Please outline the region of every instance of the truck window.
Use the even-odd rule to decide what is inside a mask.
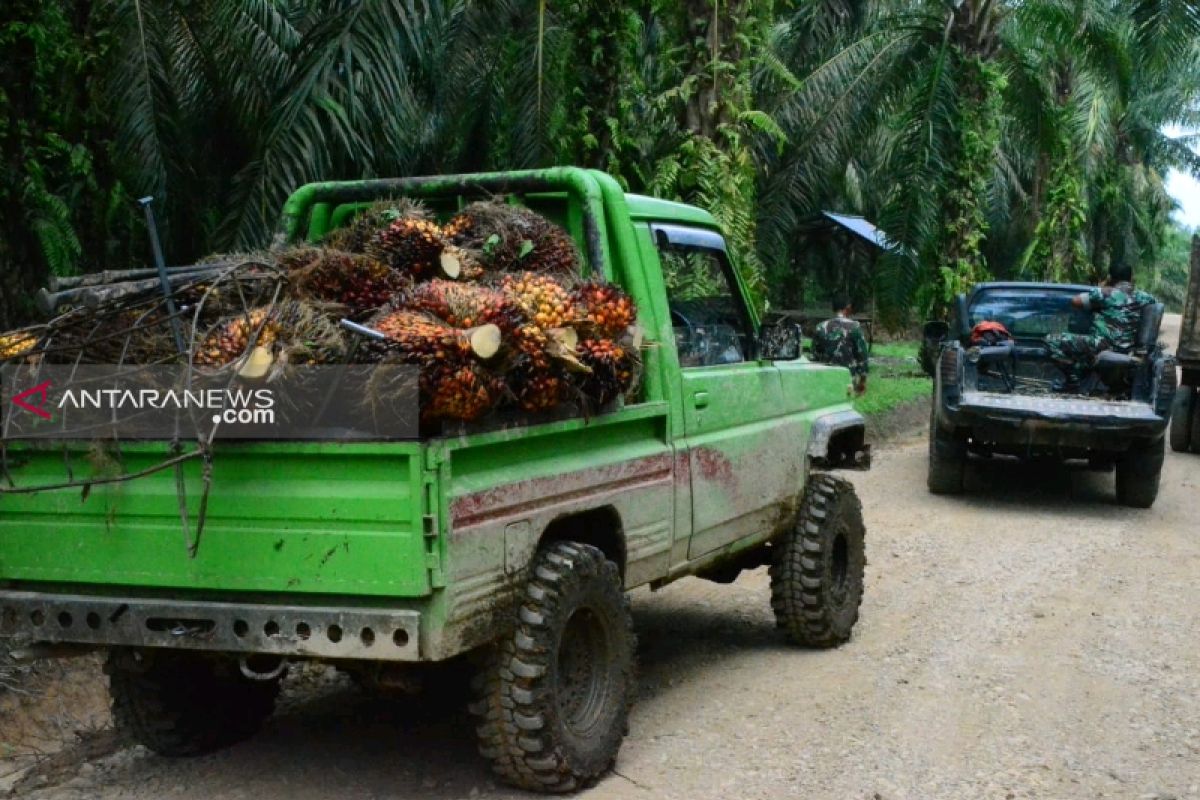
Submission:
[[[752,338],[747,314],[731,279],[732,266],[723,250],[687,244],[677,244],[660,235],[656,237],[681,366],[685,368],[710,366],[743,362],[750,358]]]

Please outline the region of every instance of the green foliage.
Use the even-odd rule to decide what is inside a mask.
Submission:
[[[1087,280],[1123,258],[1168,294],[1176,283],[1176,246],[1162,177],[1170,167],[1200,174],[1197,135],[1167,136],[1165,129],[1200,129],[1200,13],[1184,0],[1120,3],[1109,0],[834,0],[786,5],[764,0],[354,0],[108,0],[8,0],[0,12],[0,176],[10,214],[0,224],[0,323],[7,327],[30,318],[29,295],[52,273],[126,266],[147,256],[130,197],[155,194],[168,258],[178,264],[210,252],[266,244],[282,199],[299,184],[312,180],[459,172],[574,163],[606,169],[629,189],[692,202],[711,210],[726,229],[739,271],[764,305],[822,304],[828,291],[845,291],[895,324],[943,311],[953,294],[985,276]],[[860,214],[880,224],[896,247],[879,257],[813,236],[813,221],[825,209]]]
[[[1200,17],[1190,3],[1114,3],[1103,0],[1035,0],[1016,2],[915,2],[809,3],[780,19],[768,40],[775,58],[756,80],[759,102],[783,126],[789,141],[781,154],[760,154],[758,242],[763,260],[772,265],[770,281],[789,297],[819,295],[848,285],[813,261],[807,225],[823,208],[861,213],[880,224],[902,248],[879,258],[870,290],[883,317],[896,322],[913,319],[912,309],[942,308],[951,293],[982,275],[1085,280],[1104,272],[1115,257],[1141,268],[1152,264],[1170,226],[1170,202],[1161,181],[1169,167],[1200,174],[1196,135],[1167,136],[1168,124],[1194,130],[1200,122]],[[971,84],[992,86],[988,107],[971,95]],[[857,271],[848,273],[851,289],[867,280]]]
[[[1140,286],[1154,295],[1159,300],[1165,303],[1170,311],[1181,313],[1186,299],[1189,287],[1191,246],[1193,232],[1185,230],[1177,226],[1172,226],[1168,231],[1162,246],[1157,252],[1155,259],[1149,263],[1138,277]]]
[[[928,294],[928,304],[923,309],[927,317],[944,318],[954,297],[969,290],[972,285],[989,277],[982,246],[989,229],[985,208],[988,180],[993,168],[995,150],[999,143],[1001,98],[1006,79],[995,66],[976,56],[965,56],[957,58],[958,88],[957,151],[952,155],[954,165],[949,186],[941,203],[944,215],[940,236],[934,238],[935,248],[929,257],[937,269]]]
[[[96,100],[96,77],[111,45],[102,23],[105,17],[87,2],[34,2],[30,0],[9,0],[0,13],[0,50],[6,54],[0,65],[0,201],[9,212],[0,221],[0,329],[21,324],[31,316],[31,296],[48,274],[68,275],[82,268],[102,268],[124,255],[132,224],[113,223],[108,211],[125,199],[108,157],[111,138]]]
[[[1051,170],[1043,213],[1035,230],[1033,240],[1021,266],[1022,272],[1032,278],[1058,282],[1073,283],[1094,281],[1099,278],[1089,261],[1084,240],[1086,209],[1083,195],[1084,187],[1067,142],[1063,142],[1057,153],[1057,159]]]

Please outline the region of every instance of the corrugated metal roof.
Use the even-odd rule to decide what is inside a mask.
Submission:
[[[889,250],[895,247],[885,233],[863,217],[850,215],[839,214],[823,210],[822,215],[882,249]]]

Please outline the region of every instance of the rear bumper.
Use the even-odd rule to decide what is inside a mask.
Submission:
[[[967,390],[956,405],[943,405],[940,416],[942,425],[969,432],[974,440],[1003,446],[1039,449],[1066,448],[1104,452],[1124,451],[1134,443],[1157,439],[1164,434],[1168,420],[1157,415],[1148,403],[1001,394]]]
[[[409,610],[327,606],[302,606],[75,595],[0,589],[0,635],[15,644],[64,643],[103,646],[150,647],[303,657],[397,661],[420,660],[420,612]]]

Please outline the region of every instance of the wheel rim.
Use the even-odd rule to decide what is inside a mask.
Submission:
[[[558,702],[560,717],[569,731],[577,736],[584,737],[601,722],[612,689],[608,664],[610,653],[607,631],[600,617],[588,608],[578,608],[569,618],[563,632],[559,647],[557,662],[558,686]]]
[[[844,604],[849,594],[849,573],[850,569],[849,544],[844,530],[839,530],[836,535],[832,544],[830,562],[830,569],[831,597],[839,605]]]

